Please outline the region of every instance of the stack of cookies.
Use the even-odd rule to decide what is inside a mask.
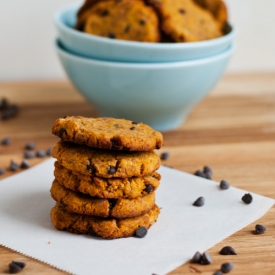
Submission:
[[[69,231],[75,233],[93,235],[109,239],[134,236],[142,237],[147,233],[147,229],[156,221],[160,212],[159,208],[155,203],[155,191],[160,183],[160,176],[156,171],[160,165],[160,157],[153,151],[160,148],[162,144],[162,135],[146,125],[122,119],[106,118],[87,118],[79,117],[65,117],[56,121],[53,126],[52,132],[61,139],[53,149],[52,156],[57,159],[54,173],[55,177],[50,191],[52,197],[57,203],[51,211],[52,222],[57,229]]]

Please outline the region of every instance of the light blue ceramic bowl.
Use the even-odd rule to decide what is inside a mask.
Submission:
[[[57,28],[59,37],[65,49],[75,54],[95,59],[111,61],[151,63],[156,62],[166,62],[190,60],[206,57],[220,53],[227,49],[234,39],[235,33],[234,27],[227,35],[220,38],[200,42],[180,43],[149,43],[128,41],[111,39],[83,33],[74,29],[74,27],[76,20],[76,14],[79,8],[79,5],[73,5],[64,8],[55,14],[54,21]]]
[[[80,57],[72,54],[63,49],[58,39],[56,42],[56,50],[63,66],[68,76],[77,89],[93,104],[101,116],[106,117],[126,118],[135,121],[139,121],[148,124],[157,130],[163,131],[170,130],[179,126],[185,119],[191,110],[201,99],[205,97],[222,76],[234,48],[232,45],[223,52],[217,55],[207,58],[190,61],[163,63],[129,63],[101,61]]]

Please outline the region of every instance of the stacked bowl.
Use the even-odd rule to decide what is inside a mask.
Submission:
[[[117,40],[84,33],[75,29],[79,5],[73,5],[64,8],[55,14],[54,20],[59,36],[56,40],[55,45],[59,58],[69,78],[77,89],[81,93],[91,102],[101,116],[106,117],[125,118],[130,120],[143,122],[160,131],[165,131],[173,129],[181,125],[194,106],[208,94],[221,77],[234,50],[233,40],[235,35],[235,30],[231,27],[227,34],[219,38],[199,42],[177,43],[152,43]]]

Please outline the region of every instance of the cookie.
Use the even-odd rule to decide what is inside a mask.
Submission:
[[[215,15],[220,5],[221,1],[222,0],[193,0],[194,2],[203,8],[208,10],[214,15]]]
[[[55,177],[60,184],[65,187],[71,190],[82,193],[101,198],[114,199],[124,198],[133,199],[144,196],[153,192],[157,189],[160,183],[160,175],[156,172],[150,175],[142,177],[122,178],[114,178],[106,179],[108,178],[95,177],[87,175],[74,174],[74,172],[67,169],[63,167],[57,162],[55,162],[55,168],[54,173]]]
[[[138,217],[121,219],[107,218],[107,219],[91,216],[72,213],[66,211],[62,205],[57,203],[55,207],[52,208],[51,213],[51,218],[54,226],[59,230],[65,230],[73,233],[90,235],[97,236],[108,239],[112,239],[126,237],[134,236],[137,229],[142,226],[146,227],[148,229],[151,225],[155,223],[158,217],[160,210],[156,204],[149,212]]]
[[[57,180],[54,180],[51,187],[50,192],[53,199],[58,202],[61,203],[65,210],[69,212],[88,215],[104,217],[112,217],[119,218],[136,217],[148,212],[155,204],[155,193],[153,192],[145,196],[134,199],[104,199],[93,197],[72,191],[66,188],[59,184]]]
[[[158,18],[155,12],[151,7],[147,6],[141,0],[123,0],[119,1],[114,0],[102,1],[96,3],[84,13],[86,14],[79,18],[84,21],[86,15],[86,19],[83,31],[90,34],[117,39],[145,42],[157,42],[160,40],[160,36],[158,22]]]
[[[52,156],[57,159],[62,166],[77,173],[107,178],[119,177],[121,178],[146,176],[151,174],[160,167],[160,158],[154,151],[142,152],[136,152],[118,151],[98,149],[76,144],[75,143],[59,141],[52,151]]]
[[[195,3],[191,0],[148,0],[149,4],[150,4],[158,11],[161,21],[161,28],[167,35],[172,37],[176,42],[193,42],[211,39],[216,38],[222,36],[222,33],[216,21],[212,15],[209,11],[202,8]]]
[[[147,125],[142,123],[138,123],[123,119],[107,118],[87,118],[79,116],[72,116],[69,117],[57,119],[54,124],[52,129],[52,133],[66,141],[69,141],[80,144],[84,144],[88,146],[104,149],[120,150],[135,151],[148,151],[161,148],[163,140],[162,133],[155,131]]]
[[[215,14],[214,15],[216,19],[221,30],[225,33],[226,33],[225,27],[227,23],[228,17],[227,8],[224,2],[222,1],[220,1],[220,5],[219,5],[217,10]]]

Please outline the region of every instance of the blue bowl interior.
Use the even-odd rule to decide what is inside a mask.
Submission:
[[[76,15],[79,8],[79,5],[74,4],[61,10],[55,14],[54,21],[59,33],[60,40],[64,48],[71,53],[81,56],[94,59],[102,60],[128,62],[152,63],[159,62],[171,62],[198,59],[214,55],[222,52],[231,44],[235,35],[235,30],[229,24],[229,32],[221,38],[198,42],[178,43],[152,43],[128,41],[113,39],[87,34],[74,29],[76,21]]]

